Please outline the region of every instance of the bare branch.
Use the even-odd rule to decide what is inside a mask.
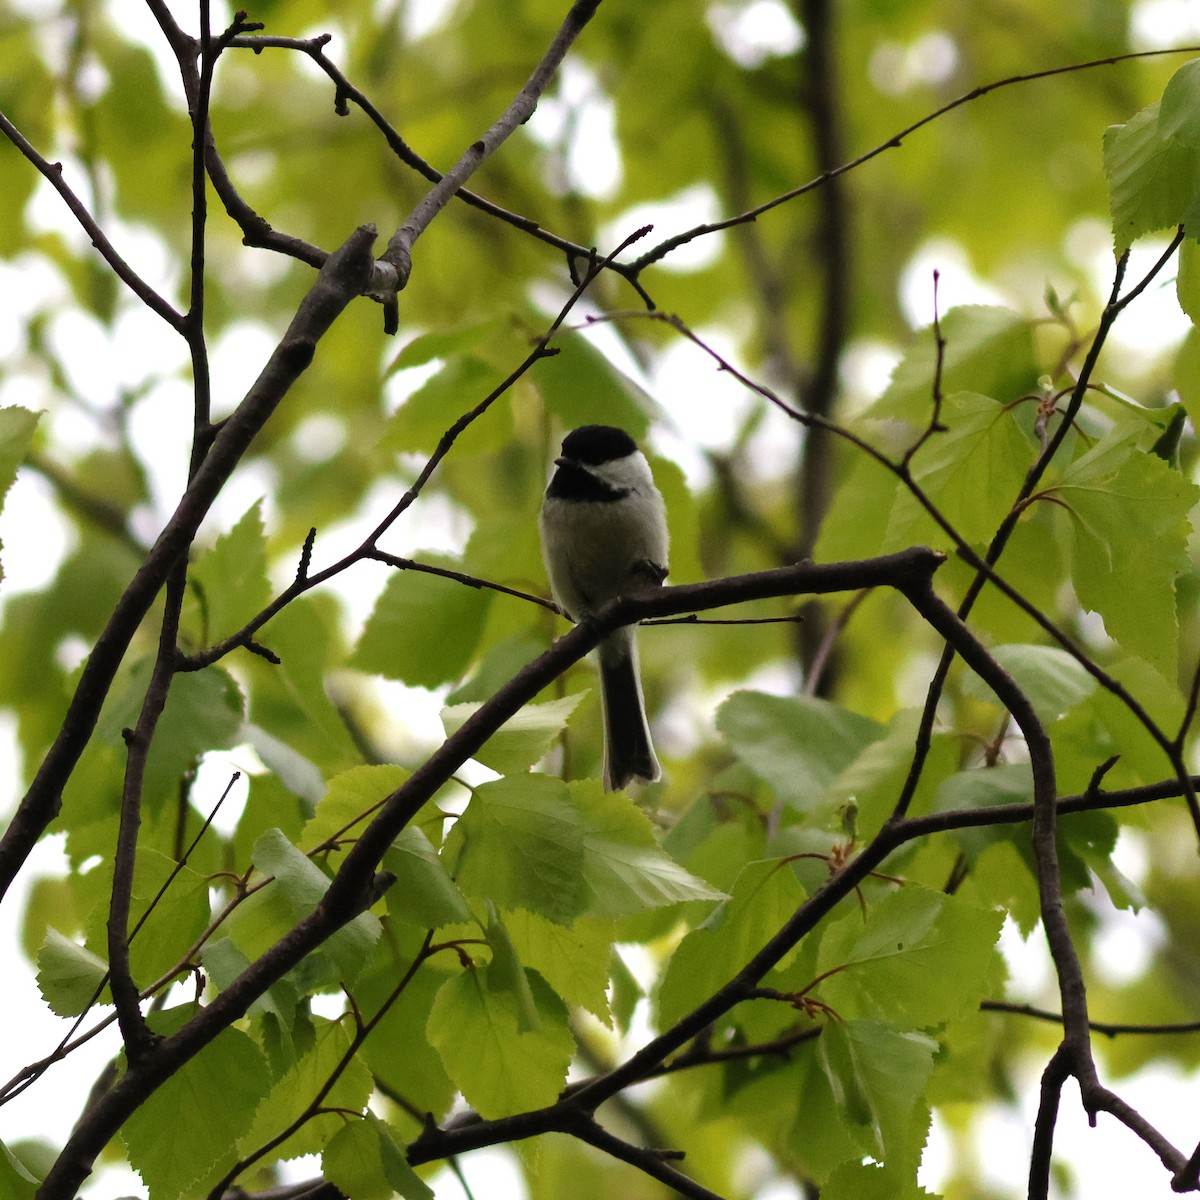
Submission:
[[[0,842],[0,896],[4,894],[38,838],[60,809],[62,790],[94,728],[100,708],[132,638],[174,566],[187,549],[213,501],[262,426],[312,359],[316,344],[348,303],[360,293],[369,268],[374,231],[367,226],[356,231],[322,269],[268,363],[235,412],[223,423],[209,451],[149,554],[118,602],[87,660],[57,737],[45,757]]]
[[[0,111],[0,130],[35,167],[60,195],[97,250],[120,280],[152,311],[178,332],[183,332],[184,316],[139,276],[117,251],[107,236],[69,185],[64,181],[62,164],[46,160],[20,132],[4,114]]]

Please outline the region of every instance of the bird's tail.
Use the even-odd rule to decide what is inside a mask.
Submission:
[[[620,790],[634,780],[652,782],[661,778],[661,769],[653,748],[645,712],[640,676],[635,629],[627,627],[612,634],[599,646],[601,692],[605,732],[604,787],[610,791]]]

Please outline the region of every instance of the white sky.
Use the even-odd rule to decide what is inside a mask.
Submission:
[[[697,475],[704,471],[697,445],[724,446],[749,400],[727,377],[717,375],[703,356],[680,345],[664,353],[648,384],[676,425],[661,434],[661,447]],[[62,871],[60,846],[54,840],[40,847],[0,914],[0,961],[5,962],[4,1028],[21,1030],[21,1037],[0,1040],[0,1081],[53,1046],[66,1025],[37,1002],[31,968],[18,949],[17,921],[26,888],[39,873]],[[112,333],[78,313],[66,312],[51,326],[50,338],[88,347],[88,375],[78,385],[100,403],[118,388],[170,373],[179,359],[153,318],[133,307]],[[1067,1091],[1057,1144],[1076,1177],[1079,1196],[1133,1195],[1149,1200],[1173,1196],[1167,1178],[1136,1140],[1103,1120],[1099,1130],[1088,1130],[1073,1092]],[[23,475],[11,493],[0,525],[7,594],[40,586],[51,577],[69,539],[40,479]],[[61,1137],[115,1042],[100,1037],[14,1103],[0,1110],[0,1137],[9,1142],[28,1136]],[[585,109],[579,125],[590,144],[566,160],[571,184],[604,196],[620,179],[611,114],[596,81],[578,64],[568,64],[564,99]],[[941,307],[996,299],[956,245],[931,241],[915,256],[900,285],[905,311],[915,326],[931,318],[931,268],[941,269]],[[708,21],[738,61],[748,62],[795,47],[803,35],[780,0],[710,4]],[[186,446],[170,415],[173,383],[149,395],[134,418],[135,440],[151,461],[157,512],[141,514],[151,535],[175,495]],[[1156,1067],[1119,1084],[1119,1091],[1187,1151],[1194,1140],[1194,1080]],[[1033,1116],[1028,1107],[1018,1115],[998,1110],[982,1124],[980,1154],[995,1188],[1022,1195]],[[16,349],[13,333],[24,313],[67,290],[38,259],[0,265],[0,361]],[[885,46],[871,68],[881,87],[905,87],[945,68],[954,43],[935,30],[920,46]],[[1113,338],[1139,351],[1176,340],[1186,327],[1170,289],[1161,289],[1124,315]],[[1144,49],[1200,38],[1200,1],[1144,0],[1134,8],[1134,33]],[[273,332],[249,320],[229,331],[215,346],[214,365],[228,395],[254,375],[273,340]],[[507,1200],[525,1193],[509,1154],[501,1151],[467,1155],[462,1164],[478,1195]],[[698,190],[622,217],[619,233],[651,218],[662,232],[713,216],[713,194]],[[1037,997],[1049,978],[1048,958],[1039,936],[1024,944],[1009,931],[1003,943],[1013,970],[1011,995]],[[1112,972],[1156,935],[1152,918],[1103,911]],[[895,358],[894,348],[861,344],[847,356],[847,384],[867,395],[880,389]],[[116,231],[118,244],[152,281],[165,280],[173,269],[152,234],[127,226]],[[1105,291],[1112,266],[1107,229],[1077,229],[1068,234]],[[242,473],[216,511],[217,522],[228,524],[272,485],[269,477]],[[11,721],[0,717],[0,812],[12,809],[17,788]],[[86,1197],[144,1196],[136,1175],[104,1167],[82,1193]],[[83,238],[49,188],[41,187],[34,202],[39,222],[78,242]],[[437,27],[453,10],[453,0],[423,0],[409,8],[413,36]],[[159,51],[146,11],[140,0],[110,0],[125,29],[140,33]],[[543,105],[529,132],[548,145],[560,134],[565,115],[557,100]],[[791,458],[792,431],[769,425],[762,435],[762,451],[783,470]],[[927,1187],[935,1188],[948,1150],[945,1129],[936,1123],[922,1176]],[[0,404],[40,405],[43,383],[19,378],[0,388]],[[46,37],[52,39],[59,0],[19,0],[15,7],[47,18]],[[95,429],[57,417],[55,435],[87,441]],[[1121,865],[1135,880],[1139,872],[1137,844],[1124,839]],[[456,1196],[460,1187],[444,1171],[437,1181],[439,1196]],[[755,1200],[792,1200],[786,1188],[764,1187]],[[682,270],[698,268],[712,247],[698,242],[695,262],[677,262]],[[1038,1065],[1030,1064],[1026,1094],[1035,1098]],[[302,1162],[291,1173],[299,1179],[315,1172],[316,1163]],[[722,349],[732,350],[721,331],[704,331]],[[427,544],[436,531],[419,531],[412,544]],[[1148,261],[1158,251],[1138,248]]]

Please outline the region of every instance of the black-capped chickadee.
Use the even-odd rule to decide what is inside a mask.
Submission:
[[[646,459],[628,433],[612,426],[590,425],[575,429],[564,438],[555,471],[546,490],[539,520],[543,557],[554,598],[562,610],[575,621],[584,618],[618,595],[661,584],[668,573],[668,534],[665,507]],[[598,648],[605,733],[604,784],[608,790],[620,790],[633,780],[656,781],[662,774],[649,734],[640,679],[635,627],[624,627],[607,636]]]

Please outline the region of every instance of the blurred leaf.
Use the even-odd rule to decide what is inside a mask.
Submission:
[[[1002,668],[1010,675],[1044,722],[1051,722],[1095,692],[1097,682],[1075,658],[1058,646],[1020,645],[1011,644],[994,647],[991,653]],[[977,675],[966,675],[962,685],[965,693],[986,702],[997,703],[994,693]]]
[[[189,573],[189,581],[198,594],[205,621],[206,640],[211,644],[237,631],[266,605],[271,596],[263,521],[260,500],[250,508],[230,531],[219,538],[212,549],[198,560]]]
[[[494,593],[484,590],[471,588],[454,581],[419,572],[405,571],[394,573],[377,603],[350,662],[354,667],[413,685],[431,688],[460,678],[474,655]],[[449,559],[426,559],[437,565],[453,566]]]
[[[582,425],[596,423],[614,425],[626,430],[635,440],[642,442],[655,406],[645,392],[611,364],[592,342],[578,332],[558,335],[550,345],[556,354],[537,363],[531,375],[549,411],[557,417],[564,432]]]
[[[1037,380],[1031,330],[1028,321],[1015,312],[999,307],[969,306],[952,308],[941,317],[941,334],[945,343],[940,384],[943,396],[964,392],[977,397],[995,397],[1004,405],[1031,390]],[[924,428],[933,417],[933,391],[937,361],[937,350],[932,327],[916,333],[913,344],[896,368],[885,392],[867,413],[872,419],[902,419],[917,428]]]

